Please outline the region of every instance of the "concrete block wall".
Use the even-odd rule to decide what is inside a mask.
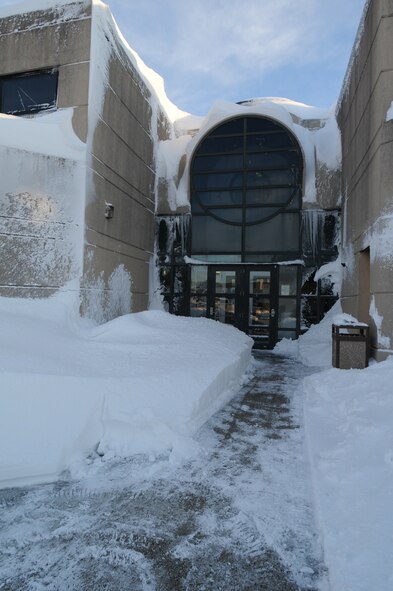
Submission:
[[[91,60],[91,94],[101,88],[102,99],[99,105],[92,95],[89,104],[89,128],[88,149],[87,200],[85,222],[84,272],[82,283],[82,298],[84,310],[98,320],[106,320],[121,313],[145,310],[148,304],[149,282],[149,267],[154,248],[154,138],[152,119],[151,94],[116,35],[102,29],[102,21],[93,17],[93,46]],[[118,298],[111,277],[117,268],[124,279],[132,284],[132,298],[112,305]],[[104,216],[107,202],[114,206],[114,218],[108,219]],[[105,57],[101,53],[101,47],[105,47],[105,34],[112,39]],[[100,63],[103,59],[107,59],[105,68]]]
[[[342,176],[342,190],[344,198],[343,218],[343,235],[344,257],[346,264],[342,300],[344,310],[370,324],[373,354],[381,360],[393,347],[393,260],[379,247],[393,211],[393,121],[386,121],[387,112],[393,100],[393,0],[371,0],[366,14],[361,36],[352,63],[352,67],[338,107],[338,121],[342,136],[343,165]],[[363,290],[367,289],[360,261],[369,248],[370,265],[369,302],[373,301],[381,318],[379,327],[373,318],[365,311]]]

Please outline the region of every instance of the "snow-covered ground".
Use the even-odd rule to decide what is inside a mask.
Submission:
[[[275,349],[299,359],[306,365],[330,368],[306,378],[303,382],[305,393],[305,420],[306,436],[312,471],[316,509],[324,544],[325,556],[332,591],[391,591],[393,587],[393,432],[392,428],[393,406],[393,357],[379,364],[371,361],[370,367],[362,370],[339,370],[331,367],[331,324],[348,322],[352,318],[341,313],[340,304],[336,305],[320,324],[311,328],[298,342],[282,342]]]
[[[164,453],[170,462],[194,457],[198,446],[193,437],[199,426],[234,395],[250,362],[250,339],[233,328],[204,319],[179,318],[157,311],[125,316],[100,326],[81,320],[76,311],[75,293],[70,285],[53,298],[46,300],[0,299],[0,362],[1,382],[0,435],[0,473],[3,486],[56,479],[62,470],[69,469],[72,477],[83,478],[97,452],[107,461],[144,453],[152,463]],[[393,411],[393,360],[372,364],[366,370],[340,370],[331,368],[331,323],[352,320],[336,306],[321,323],[295,342],[282,341],[275,352],[293,358],[294,367],[313,366],[313,374],[303,380],[305,429],[312,476],[315,505],[332,591],[390,591],[393,587],[393,568],[391,558],[393,546],[393,438],[391,426]],[[284,487],[288,484],[279,462],[270,466],[265,463],[264,474],[272,482],[278,478]]]
[[[93,451],[110,456],[125,456],[140,452],[154,454],[169,449],[175,454],[187,454],[193,446],[191,437],[199,426],[232,397],[250,363],[251,339],[234,328],[204,319],[179,318],[160,311],[152,311],[120,317],[106,324],[98,326],[80,319],[77,310],[76,291],[65,288],[52,298],[45,300],[24,300],[0,298],[0,369],[1,377],[0,420],[0,487],[56,479],[63,469],[81,470],[86,456]]]

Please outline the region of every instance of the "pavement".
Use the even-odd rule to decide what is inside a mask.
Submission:
[[[56,483],[0,491],[0,591],[140,591],[284,591],[327,590],[328,584],[321,546],[314,520],[311,485],[303,428],[301,379],[312,371],[295,361],[266,352],[255,353],[254,375],[231,402],[207,422],[196,435],[194,452],[176,459],[170,454],[152,457],[141,455],[122,460],[92,457],[86,474],[77,480],[66,475]]]

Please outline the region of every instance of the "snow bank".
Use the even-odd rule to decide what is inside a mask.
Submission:
[[[324,541],[326,563],[329,570],[332,591],[390,591],[393,587],[392,542],[393,520],[393,437],[391,423],[393,412],[392,384],[393,380],[393,358],[382,363],[375,364],[364,370],[343,370],[333,369],[305,378],[304,385],[306,393],[305,420],[309,451],[312,466],[317,508]]]
[[[191,438],[196,429],[217,409],[232,396],[250,362],[251,339],[235,329],[209,320],[175,317],[160,311],[153,311],[120,317],[102,326],[95,326],[77,316],[77,286],[70,286],[48,300],[24,300],[0,298],[0,370],[1,374],[0,423],[0,485],[5,486],[55,479],[62,470],[76,466],[84,456],[96,450],[108,457],[138,453],[158,453],[169,449],[175,454],[188,453],[194,444]]]

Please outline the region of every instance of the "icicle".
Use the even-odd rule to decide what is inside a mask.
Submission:
[[[315,209],[303,210],[303,242],[306,253],[310,250],[312,254],[313,261],[317,260],[318,249],[319,229],[319,222],[321,211]]]

